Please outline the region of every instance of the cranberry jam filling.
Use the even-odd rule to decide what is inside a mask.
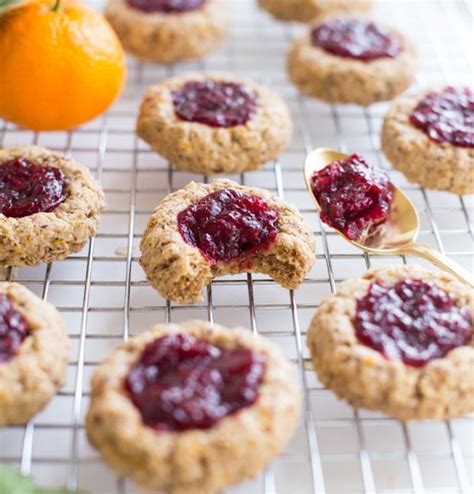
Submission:
[[[14,309],[12,304],[6,295],[0,293],[0,363],[6,362],[16,355],[23,341],[29,334],[28,324],[20,313]]]
[[[393,195],[388,176],[382,170],[369,166],[361,156],[354,154],[346,159],[333,162],[320,171],[314,173],[312,177],[312,189],[321,209],[321,220],[325,223],[341,232],[350,239],[356,241],[376,233],[379,225],[385,222],[388,218]]]
[[[369,61],[381,58],[395,58],[401,52],[402,46],[400,40],[396,37],[387,29],[369,21],[353,18],[340,18],[327,21],[313,29],[311,33],[311,38],[313,45],[335,55],[346,58],[350,58],[363,61]]]
[[[0,165],[0,213],[8,217],[20,218],[41,212],[51,212],[66,199],[66,179],[62,171],[57,168],[37,165],[23,158],[15,158]]]
[[[433,284],[417,279],[407,279],[389,287],[374,282],[365,296],[357,301],[355,324],[356,335],[362,343],[378,351],[388,359],[401,360],[408,365],[419,367],[434,359],[444,357],[449,351],[469,343],[473,335],[472,319],[468,309],[457,307],[452,297],[445,291]]]
[[[128,5],[133,8],[150,13],[156,12],[167,13],[180,13],[187,12],[199,9],[207,0],[127,0]]]
[[[246,194],[232,189],[223,189],[207,195],[197,203],[190,206],[178,214],[178,228],[184,240],[189,244],[200,249],[203,255],[214,264],[218,261],[231,261],[267,248],[275,241],[278,233],[278,223],[279,215],[277,211],[273,209],[260,197]]]
[[[474,92],[468,87],[460,88],[448,87],[440,92],[430,92],[416,107],[409,117],[411,123],[416,127],[424,131],[432,141],[439,143],[447,142],[455,146],[461,147],[474,148]]]
[[[179,90],[173,92],[173,100],[175,112],[182,120],[201,123],[213,127],[227,128],[246,124],[256,112],[258,105],[255,93],[248,88],[240,84],[228,82],[219,82],[209,80],[205,81],[189,81]]]
[[[139,410],[145,424],[158,430],[173,431],[181,431],[191,429],[208,429],[221,419],[255,403],[266,366],[265,358],[246,348],[226,349],[198,339],[188,334],[174,334],[164,336],[153,341],[146,346],[140,358],[131,369],[125,379],[125,386],[132,401]]]

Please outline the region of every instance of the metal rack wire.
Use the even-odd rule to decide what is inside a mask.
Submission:
[[[375,105],[367,110],[352,106],[330,106],[303,98],[287,83],[283,68],[284,54],[291,39],[301,28],[278,23],[259,11],[251,0],[232,0],[233,16],[232,34],[225,48],[205,61],[167,69],[130,61],[129,83],[123,97],[107,114],[71,133],[36,134],[4,123],[0,131],[0,145],[37,144],[64,151],[89,166],[103,183],[110,204],[99,233],[81,253],[56,264],[32,269],[8,269],[2,277],[14,279],[56,304],[63,314],[74,345],[66,386],[43,412],[24,427],[9,427],[0,432],[0,461],[10,463],[43,484],[83,489],[94,494],[133,493],[138,488],[107,470],[85,439],[83,420],[89,397],[89,377],[95,367],[117,342],[148,329],[152,323],[200,318],[228,325],[244,325],[281,345],[300,373],[304,389],[304,413],[299,430],[284,454],[256,479],[228,491],[234,493],[297,494],[416,493],[472,493],[474,426],[472,418],[423,424],[403,424],[376,413],[351,409],[322,387],[311,369],[304,342],[307,323],[322,299],[337,288],[338,283],[350,276],[358,276],[370,266],[414,261],[408,257],[378,258],[359,253],[319,222],[305,191],[301,173],[304,154],[320,144],[359,152],[386,169],[418,206],[422,220],[421,240],[456,258],[468,268],[472,267],[473,200],[426,190],[409,183],[389,166],[380,151],[378,135],[386,104]],[[142,93],[147,86],[172,73],[203,69],[231,71],[270,85],[282,92],[291,107],[296,128],[292,146],[280,159],[258,172],[231,177],[242,183],[265,187],[298,206],[315,231],[318,249],[317,262],[298,292],[287,292],[262,275],[245,275],[217,279],[208,287],[205,304],[178,305],[162,299],[148,286],[137,263],[137,247],[146,221],[154,206],[165,194],[180,187],[192,179],[200,181],[207,179],[175,170],[133,136],[134,122]],[[472,28],[470,5],[462,0],[438,0],[400,1],[382,0],[377,3],[376,15],[397,25],[418,44],[423,65],[417,84],[472,83],[472,55],[469,51]]]

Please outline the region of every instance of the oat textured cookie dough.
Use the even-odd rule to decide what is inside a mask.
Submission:
[[[307,342],[318,377],[323,384],[354,406],[380,411],[389,416],[404,420],[446,419],[462,416],[474,410],[474,381],[472,377],[474,366],[474,345],[472,333],[473,295],[470,289],[446,274],[432,272],[413,266],[398,266],[370,271],[359,279],[348,280],[342,284],[336,294],[323,301],[310,324]],[[387,358],[379,351],[361,342],[355,331],[356,304],[358,299],[366,295],[372,283],[377,282],[390,286],[408,279],[417,279],[432,284],[448,293],[454,301],[455,306],[471,315],[471,332],[466,342],[452,349],[443,357],[430,359],[423,365],[410,365],[403,359]]]
[[[227,0],[211,0],[195,1],[183,0],[177,1],[163,0],[159,1],[145,0],[141,1],[117,0],[108,0],[104,13],[119,37],[125,49],[141,60],[166,64],[201,58],[216,50],[222,43],[227,33],[228,15],[228,9]],[[196,6],[197,8],[186,10],[185,3]],[[152,5],[161,6],[153,12]]]
[[[239,80],[226,75],[190,73],[182,76],[169,79],[148,89],[143,99],[137,124],[137,134],[156,151],[180,169],[207,175],[222,173],[237,173],[259,169],[267,162],[276,158],[287,146],[291,138],[292,126],[289,110],[280,96],[272,90],[248,81]],[[210,86],[205,95],[201,93],[202,103],[202,112],[205,113],[207,124],[197,120],[192,121],[185,120],[178,115],[173,95],[187,87],[187,83]],[[222,90],[222,84],[229,86],[236,94],[226,95],[227,89]],[[211,108],[216,108],[215,121],[212,120],[212,112],[207,109],[212,98]],[[186,103],[181,102],[179,108],[186,113]],[[192,102],[192,108],[200,108],[198,103]],[[213,91],[218,91],[215,101]],[[202,115],[197,114],[197,119]]]
[[[262,470],[269,461],[279,454],[295,430],[300,410],[300,392],[295,377],[294,370],[278,348],[264,339],[240,328],[230,330],[201,321],[194,321],[181,324],[157,325],[153,329],[118,346],[99,367],[92,378],[92,393],[90,406],[86,420],[87,433],[90,441],[99,451],[107,464],[121,474],[131,478],[143,487],[156,491],[172,494],[213,494],[230,485],[252,477]],[[153,428],[144,424],[142,414],[131,400],[123,383],[131,367],[136,363],[146,346],[161,337],[176,334],[191,335],[198,339],[226,349],[247,348],[265,358],[266,364],[262,380],[258,388],[258,395],[254,403],[220,419],[210,427],[171,431]]]
[[[49,303],[40,299],[30,291],[17,283],[3,282],[0,286],[0,337],[2,345],[0,351],[0,426],[23,424],[44,408],[48,401],[53,397],[64,382],[69,352],[69,342],[64,327],[63,319],[57,310]],[[9,337],[12,330],[16,332],[15,337]],[[18,344],[22,331],[24,339]]]
[[[36,146],[0,149],[0,168],[13,160],[20,159],[26,160],[36,166],[59,169],[65,177],[65,199],[48,212],[31,213],[20,217],[13,217],[0,213],[0,266],[33,266],[66,258],[70,254],[80,251],[91,236],[95,235],[101,214],[105,207],[104,193],[95,181],[87,168],[60,153]],[[27,192],[24,194],[34,194],[35,190]],[[32,197],[32,203],[36,198]]]
[[[449,142],[435,142],[422,130],[414,126],[410,121],[410,116],[417,105],[431,90],[426,90],[415,94],[403,95],[395,101],[385,117],[381,137],[382,148],[385,154],[394,167],[404,173],[408,180],[430,189],[442,190],[461,195],[474,193],[474,147],[461,147],[453,145]]]
[[[345,12],[364,11],[369,9],[373,5],[373,0],[259,0],[260,6],[271,14],[276,18],[285,21],[309,22],[319,16],[332,12]]]
[[[297,209],[263,189],[242,186],[230,180],[217,180],[210,184],[189,183],[186,187],[165,197],[156,208],[148,223],[140,246],[142,254],[139,261],[151,285],[164,297],[180,303],[190,303],[202,299],[202,289],[216,277],[244,272],[257,272],[267,274],[284,287],[296,290],[315,261],[315,243],[311,229],[306,225]],[[186,241],[179,229],[178,215],[188,208],[199,203],[211,194],[229,190],[263,200],[273,213],[279,216],[274,222],[274,239],[260,249],[251,249],[235,258],[225,260],[211,260],[196,246],[192,245]],[[225,241],[219,237],[227,227],[219,226],[217,234],[210,233],[211,240],[225,249]]]
[[[379,22],[375,23],[366,17],[344,16],[335,16],[331,15],[317,20],[308,33],[294,41],[287,55],[287,71],[290,79],[300,92],[307,96],[323,100],[329,103],[351,103],[366,106],[378,102],[392,99],[410,86],[414,79],[418,63],[416,49],[405,36],[394,28],[385,26]],[[363,59],[336,54],[313,43],[313,34],[317,29],[335,21],[340,22],[350,21],[359,22],[367,22],[382,32],[383,44],[390,37],[401,50],[395,55],[370,58],[370,53]],[[337,47],[337,37],[332,46]],[[362,40],[365,48],[367,40]]]

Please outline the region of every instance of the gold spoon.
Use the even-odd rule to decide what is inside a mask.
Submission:
[[[349,239],[342,233],[338,231],[340,235],[357,248],[369,253],[379,255],[413,255],[421,257],[429,261],[436,266],[450,273],[463,282],[474,288],[474,279],[471,273],[445,255],[437,251],[416,243],[420,227],[420,222],[418,214],[414,206],[405,194],[392,183],[393,189],[393,199],[389,218],[380,234],[362,240],[358,242]],[[311,178],[314,172],[321,170],[334,161],[348,158],[349,155],[330,149],[318,148],[311,152],[306,159],[304,169],[304,174],[306,186],[316,206],[320,210],[319,204],[312,190],[311,183]]]

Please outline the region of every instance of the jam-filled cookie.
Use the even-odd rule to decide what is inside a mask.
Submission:
[[[218,75],[188,74],[183,76],[170,79],[150,88],[144,96],[137,124],[137,133],[156,151],[181,169],[208,175],[219,173],[238,173],[257,169],[278,156],[287,145],[291,135],[292,127],[288,109],[279,95],[271,90],[248,81],[240,81],[228,76]]]
[[[315,369],[321,382],[354,406],[378,410],[390,416],[403,420],[444,419],[458,417],[474,411],[474,381],[471,377],[474,366],[474,344],[473,321],[474,297],[470,288],[446,274],[435,273],[411,266],[401,266],[372,270],[359,279],[343,282],[336,294],[323,301],[310,324],[307,343],[313,359]]]
[[[104,13],[119,37],[125,49],[141,60],[168,64],[181,61],[201,58],[218,48],[224,39],[227,31],[228,15],[227,0],[108,0]]]
[[[293,433],[299,416],[300,394],[293,369],[278,348],[261,337],[239,328],[229,330],[204,322],[194,321],[181,324],[157,325],[152,330],[122,344],[101,364],[93,376],[91,401],[86,420],[88,437],[110,467],[148,489],[171,494],[212,494],[227,486],[257,475],[271,459],[279,454]]]
[[[363,17],[345,16],[330,16],[319,20],[313,25],[309,33],[294,41],[287,56],[287,69],[291,80],[303,94],[333,103],[352,103],[366,106],[379,101],[390,100],[406,89],[413,82],[417,64],[417,57],[414,47],[400,32]]]
[[[105,207],[104,193],[94,180],[87,168],[59,153],[35,146],[0,149],[0,265],[7,266],[35,265],[65,258],[70,254],[80,251],[91,236],[95,235],[101,213]]]
[[[345,12],[364,11],[369,9],[373,5],[373,0],[259,0],[260,6],[271,14],[276,18],[285,21],[309,22],[319,16],[336,11],[341,12]]]
[[[69,342],[64,327],[63,319],[57,310],[49,303],[42,300],[18,283],[1,282],[0,287],[0,427],[7,425],[23,424],[44,408],[47,403],[56,393],[64,381],[69,351]]]
[[[165,197],[156,208],[149,221],[140,246],[142,254],[140,261],[149,281],[166,299],[189,304],[202,298],[201,290],[217,276],[247,272],[257,272],[267,274],[287,289],[294,289],[298,287],[313,264],[315,257],[314,238],[310,228],[306,225],[297,209],[262,189],[243,186],[228,180],[217,180],[210,184],[199,184],[192,182],[184,188]]]
[[[444,190],[461,195],[474,193],[474,93],[469,87],[445,87],[445,88],[399,97],[385,116],[381,139],[383,151],[394,167],[403,172],[410,181],[431,189]]]

